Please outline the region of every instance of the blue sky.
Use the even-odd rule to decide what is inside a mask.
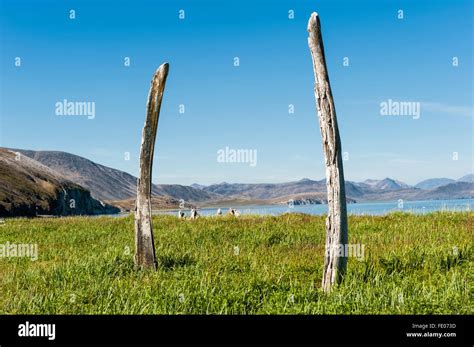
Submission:
[[[309,15],[315,10],[320,14],[327,61],[344,151],[349,157],[344,163],[346,179],[357,181],[372,178],[392,177],[412,184],[430,177],[460,177],[473,171],[473,1],[437,1],[338,1],[166,1],[0,1],[1,54],[0,145],[25,149],[66,151],[138,175],[138,156],[150,78],[161,62],[169,61],[170,69],[161,112],[156,146],[153,179],[154,183],[280,182],[307,178],[320,179],[324,177],[324,162],[313,91],[313,75],[306,30]],[[83,116],[59,116],[55,114],[55,103],[63,100],[95,102],[96,115],[93,120]],[[421,102],[420,119],[409,116],[381,116],[380,103],[388,100]],[[257,150],[257,165],[217,162],[217,150],[225,148]],[[70,9],[75,9],[76,19],[69,19]],[[124,57],[130,57],[131,66],[124,66]],[[179,104],[185,104],[185,113],[179,114]],[[179,18],[179,10],[185,10],[185,20]],[[15,57],[21,57],[21,66],[15,66]],[[239,57],[241,66],[234,66],[234,57]],[[343,57],[349,57],[349,66],[343,66]],[[294,105],[294,115],[288,112],[289,103]],[[294,10],[294,19],[288,19],[289,10]],[[453,67],[453,57],[457,57],[459,64]],[[398,18],[398,10],[403,10],[403,19]],[[125,152],[130,152],[130,160],[125,160]],[[453,160],[453,152],[457,152],[458,160]]]

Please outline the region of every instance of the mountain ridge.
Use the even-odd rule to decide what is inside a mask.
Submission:
[[[176,206],[183,203],[198,205],[211,204],[227,201],[232,201],[268,203],[280,203],[286,199],[300,198],[317,203],[326,203],[326,179],[316,180],[304,178],[296,181],[277,183],[232,183],[224,182],[216,184],[206,185],[195,183],[190,186],[175,184],[152,184],[152,194],[156,201],[161,201],[164,207]],[[17,149],[11,149],[28,157],[57,172],[65,178],[89,190],[93,197],[121,206],[127,206],[131,210],[136,194],[136,186],[137,178],[131,174],[96,163],[88,159],[70,153],[58,151],[37,151]],[[458,181],[473,179],[470,173],[456,180],[446,179],[447,185],[439,185],[433,184],[433,188],[425,189],[416,186],[411,186],[401,181],[387,177],[381,180],[369,179],[362,182],[345,181],[345,185],[348,202],[369,201],[410,200],[450,198],[474,198],[474,183]],[[428,179],[418,184],[428,181],[437,179]]]

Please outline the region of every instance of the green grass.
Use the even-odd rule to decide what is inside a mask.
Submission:
[[[159,265],[158,271],[135,271],[133,263],[134,241],[134,218],[81,217],[42,219],[8,219],[0,229],[0,243],[38,243],[38,261],[25,258],[0,258],[0,314],[429,314],[472,314],[472,277],[474,213],[445,213],[418,215],[396,213],[385,216],[350,216],[349,221],[350,243],[363,243],[366,255],[362,261],[350,257],[345,281],[329,295],[323,293],[320,286],[324,248],[324,217],[296,214],[271,217],[246,216],[238,218],[202,218],[195,221],[183,221],[171,216],[154,216],[155,243]],[[240,247],[237,255],[234,247]]]

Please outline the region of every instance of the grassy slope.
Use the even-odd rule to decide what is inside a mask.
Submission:
[[[365,261],[350,258],[348,275],[344,283],[330,295],[324,295],[320,289],[324,235],[324,216],[286,215],[278,217],[204,218],[194,221],[181,221],[171,216],[154,217],[155,239],[160,266],[157,272],[138,272],[133,269],[133,217],[119,218],[97,218],[77,217],[50,219],[13,219],[0,226],[0,244],[8,241],[17,243],[37,242],[39,246],[39,260],[33,263],[30,259],[0,258],[0,313],[86,313],[122,314],[175,313],[207,314],[256,313],[374,314],[393,313],[473,313],[469,290],[473,256],[472,237],[474,213],[437,213],[421,216],[394,214],[382,217],[350,216],[350,243],[362,242],[365,246]],[[234,246],[240,247],[240,255],[234,253]],[[453,253],[453,247],[458,247],[459,253]]]

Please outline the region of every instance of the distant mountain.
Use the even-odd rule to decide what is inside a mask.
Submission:
[[[315,181],[307,179],[285,183],[268,184],[264,183],[259,184],[223,183],[211,185],[201,189],[207,192],[224,196],[227,198],[242,198],[263,200],[268,199],[272,199],[289,195],[303,193],[310,193],[325,192],[326,190],[325,180]]]
[[[469,174],[467,175],[466,175],[462,177],[457,180],[459,182],[474,182],[474,174]]]
[[[69,153],[57,151],[36,151],[16,149],[11,150],[19,152],[31,158],[56,171],[63,177],[78,184],[87,189],[89,189],[93,196],[102,200],[112,201],[136,198],[137,181],[136,177],[125,172],[95,163],[85,158]],[[166,196],[187,201],[204,201],[216,198],[216,196],[191,187],[179,185],[152,185],[152,194],[156,196]]]
[[[348,181],[346,181],[345,184],[345,191],[347,196],[355,198],[360,198],[368,194],[375,192],[375,189],[371,186],[364,183],[360,183]]]
[[[363,182],[375,189],[384,190],[396,190],[410,188],[410,186],[403,182],[399,181],[390,178],[386,178],[382,180],[375,180],[369,179]]]
[[[175,208],[184,203],[186,207],[191,206],[232,206],[254,204],[278,204],[285,203],[291,199],[297,204],[312,203],[327,203],[326,179],[316,180],[305,178],[297,181],[281,183],[230,183],[224,182],[207,186],[195,183],[191,186],[178,185],[174,184],[152,186],[153,202],[153,208]],[[63,152],[53,151],[41,151],[15,150],[54,171],[58,177],[65,181],[72,182],[84,189],[90,191],[93,197],[128,210],[133,209],[136,192],[136,186],[137,178],[125,172],[101,165],[79,156]],[[457,181],[446,178],[439,178],[422,181],[413,187],[403,182],[390,178],[379,180],[370,179],[363,182],[345,181],[346,198],[348,202],[370,201],[395,201],[399,199],[410,200],[470,198],[474,197],[473,174],[462,177]]]
[[[455,182],[455,180],[454,179],[444,178],[431,178],[433,179],[428,179],[420,182],[414,186],[414,187],[427,190],[432,189],[451,183]]]
[[[0,148],[0,216],[22,216],[51,215],[73,215],[118,213],[119,209],[101,202],[91,197],[90,192],[86,189],[66,179],[53,170],[26,156],[19,155],[6,149]]]
[[[433,189],[423,189],[412,187],[407,184],[400,181],[389,178],[381,180],[367,180],[363,182],[357,182],[345,181],[346,196],[349,202],[362,201],[395,201],[399,199],[409,200],[474,198],[474,184],[449,184],[445,186],[440,186]],[[204,187],[203,190],[218,194],[227,198],[234,199],[241,199],[265,201],[273,203],[282,203],[291,199],[308,199],[325,203],[327,191],[325,179],[317,181],[307,179],[303,179],[298,181],[274,184],[251,184],[227,183],[225,182]]]
[[[159,185],[154,185],[160,195],[168,196],[175,199],[179,200],[183,200],[187,202],[198,202],[207,201],[215,199],[222,198],[217,194],[213,194],[205,191],[201,189],[198,189],[188,186],[172,184],[161,184]]]
[[[235,183],[233,184],[225,182],[204,187],[203,190],[215,193],[228,198],[243,198],[253,200],[262,200],[281,201],[294,196],[302,195],[307,196],[311,199],[319,199],[323,204],[326,200],[327,188],[325,179],[319,180],[302,179],[298,181],[284,183],[270,184],[265,183],[257,184],[241,184]],[[351,202],[371,193],[375,193],[377,190],[366,184],[346,181],[345,186],[346,192],[346,196],[351,199]]]
[[[432,190],[426,191],[419,194],[418,199],[424,199],[428,200],[435,199],[449,199],[474,198],[474,183],[468,182],[455,182],[442,186],[438,187]]]

